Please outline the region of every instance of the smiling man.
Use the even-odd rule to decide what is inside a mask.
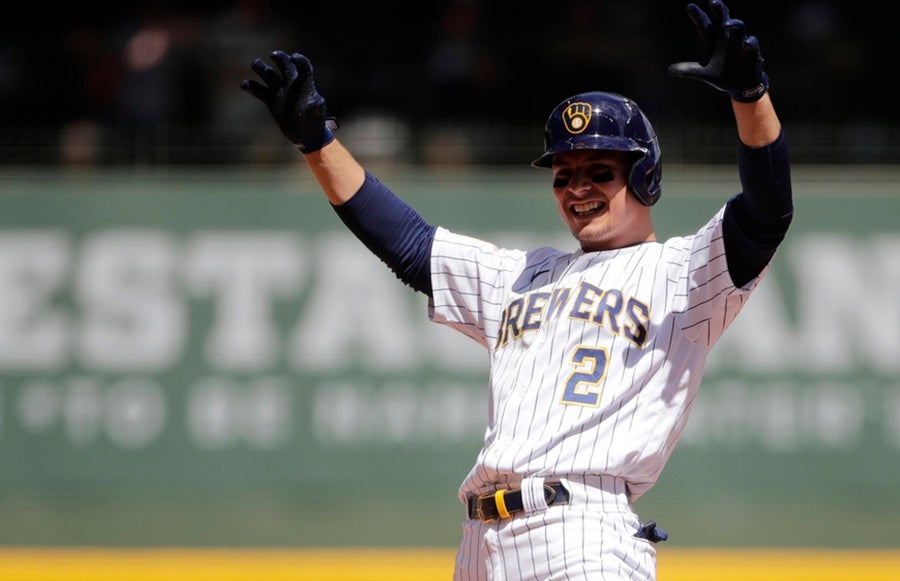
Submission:
[[[660,151],[652,126],[634,102],[624,96],[602,92],[589,92],[566,99],[553,110],[545,126],[546,151],[531,164],[536,167],[550,167],[553,173],[553,190],[561,217],[585,251],[607,250],[655,240],[649,206],[653,205],[661,194],[661,174]]]
[[[662,195],[660,150],[653,128],[636,103],[619,94],[591,91],[566,98],[552,111],[545,125],[544,151],[531,165],[550,169],[558,212],[578,243],[577,249],[507,249],[430,224],[360,164],[336,137],[322,97],[315,88],[312,65],[304,55],[274,51],[274,69],[258,58],[251,66],[263,82],[245,80],[241,87],[267,105],[283,134],[296,145],[339,217],[405,284],[428,297],[428,317],[475,340],[489,352],[488,417],[482,449],[458,490],[465,520],[454,573],[456,580],[571,579],[656,579],[656,544],[667,534],[637,517],[632,504],[656,483],[685,426],[697,395],[709,352],[742,309],[768,269],[793,217],[788,146],[769,94],[758,42],[719,0],[709,0],[706,11],[691,3],[687,10],[708,50],[702,61],[671,64],[670,74],[704,82],[729,96],[736,123],[738,169],[743,191],[731,196],[691,234],[657,242],[650,211]]]

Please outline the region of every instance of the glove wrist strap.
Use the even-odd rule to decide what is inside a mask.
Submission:
[[[750,103],[758,101],[768,90],[769,86],[769,79],[765,72],[763,72],[761,82],[753,87],[746,89],[729,91],[731,98],[739,102],[746,103]]]
[[[335,137],[334,132],[340,127],[335,118],[329,116],[326,121],[319,139],[299,141],[295,142],[296,147],[304,154],[312,153],[321,149],[326,145],[333,141]]]
[[[329,143],[334,140],[335,137],[333,132],[329,129],[325,127],[320,139],[314,140],[309,140],[301,142],[296,142],[295,145],[302,154],[309,154],[319,150]]]

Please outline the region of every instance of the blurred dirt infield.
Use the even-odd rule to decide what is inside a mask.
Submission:
[[[283,580],[372,581],[434,581],[451,579],[454,549],[405,549],[373,548],[269,549],[179,548],[116,549],[96,548],[0,548],[0,581],[202,581],[207,579],[219,581],[279,581]],[[744,549],[660,548],[658,581],[853,581],[894,581],[900,578],[900,550]]]

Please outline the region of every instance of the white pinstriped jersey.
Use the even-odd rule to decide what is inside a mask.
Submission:
[[[696,234],[609,251],[568,253],[546,247],[528,251],[502,249],[477,239],[438,228],[431,256],[433,298],[429,304],[430,319],[454,327],[490,350],[490,401],[484,442],[476,463],[460,487],[459,498],[517,484],[522,477],[600,474],[624,478],[632,502],[654,485],[684,427],[698,391],[708,353],[744,305],[762,275],[741,289],[735,288],[727,270],[722,233],[723,206]]]

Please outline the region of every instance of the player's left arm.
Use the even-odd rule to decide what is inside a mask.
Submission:
[[[707,53],[703,62],[681,62],[672,64],[668,69],[672,75],[701,81],[730,95],[738,133],[738,168],[743,190],[728,202],[724,218],[723,235],[729,272],[735,286],[742,287],[757,277],[771,260],[778,246],[785,236],[793,215],[789,152],[782,125],[776,113],[769,91],[769,78],[763,68],[764,63],[757,37],[748,34],[742,21],[731,17],[728,9],[721,0],[706,0],[706,11],[692,3],[688,5],[687,12],[705,45]]]
[[[793,217],[793,206],[789,151],[785,136],[767,92],[758,100],[752,103],[743,103],[732,99],[740,142],[738,146],[738,169],[743,191],[729,200],[724,217],[723,235],[729,272],[736,287],[742,287],[758,276],[773,257],[777,248],[785,237]]]

